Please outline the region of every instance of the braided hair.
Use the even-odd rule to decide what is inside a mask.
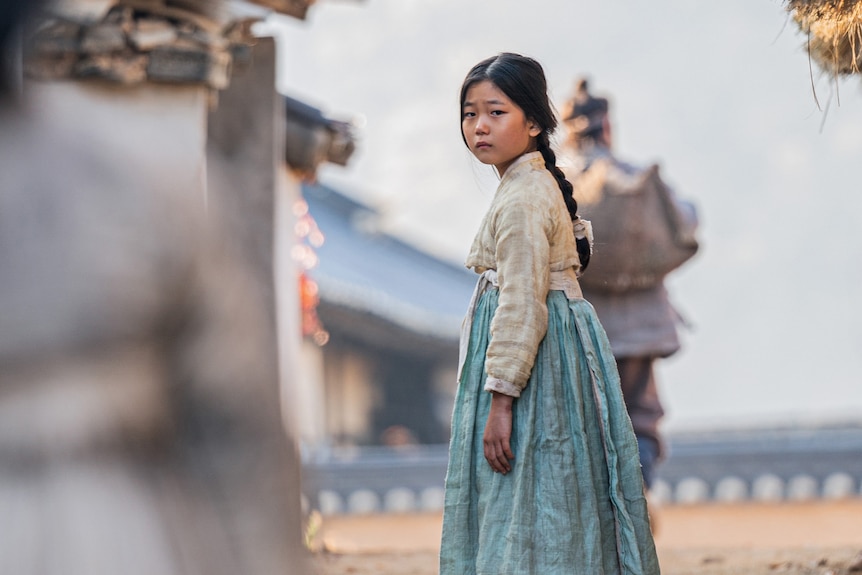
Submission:
[[[550,136],[559,124],[547,94],[547,82],[541,65],[534,59],[514,53],[501,53],[477,64],[471,69],[463,83],[460,95],[460,101],[462,108],[469,88],[482,81],[490,81],[524,112],[525,117],[540,127],[541,131],[536,138],[537,149],[541,154],[545,162],[545,166],[555,179],[560,189],[572,221],[578,220],[577,203],[573,196],[573,186],[566,178],[563,172],[556,164],[556,156],[550,145]],[[591,252],[588,238],[577,238],[576,243],[582,271],[587,267]],[[462,131],[462,140],[467,141]]]

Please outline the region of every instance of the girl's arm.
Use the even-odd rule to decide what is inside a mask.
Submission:
[[[498,306],[491,324],[489,345],[486,354],[486,371],[488,375],[484,389],[518,397],[529,379],[539,345],[547,330],[547,310],[546,303],[550,273],[550,250],[549,241],[551,222],[549,214],[553,213],[554,206],[549,197],[540,186],[524,185],[502,203],[493,223],[499,290]]]
[[[512,405],[527,384],[541,340],[547,331],[547,310],[546,303],[550,272],[550,250],[549,237],[552,231],[549,216],[553,209],[540,187],[524,186],[516,197],[503,204],[495,219],[494,231],[499,289],[499,300],[491,326],[491,337],[486,355],[486,371],[489,375],[484,388],[492,393],[491,407],[485,427],[483,439],[484,455],[493,470],[504,474],[511,470],[511,460],[515,458],[510,444],[512,425]]]

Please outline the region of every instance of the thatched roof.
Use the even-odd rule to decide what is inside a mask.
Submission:
[[[787,0],[787,8],[803,33],[808,37],[807,45],[810,56],[824,71],[834,75],[842,75],[859,74],[862,69],[862,0]]]

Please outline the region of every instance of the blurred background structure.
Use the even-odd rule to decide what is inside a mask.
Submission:
[[[275,87],[276,55],[274,39],[253,35],[251,26],[276,11],[303,19],[311,2],[65,0],[53,3],[11,2],[4,7],[3,38],[0,168],[0,389],[0,507],[6,520],[0,554],[0,571],[12,573],[308,573],[311,569],[303,543],[299,453],[292,409],[300,341],[299,268],[293,257],[300,185],[325,161],[347,162],[354,146],[349,128],[335,122],[311,127],[312,140],[288,121],[286,106]]]
[[[305,184],[302,193],[324,240],[316,252],[320,263],[310,271],[319,289],[318,316],[328,334],[328,342],[322,347],[309,340],[304,349],[304,390],[317,396],[307,406],[302,437],[308,447],[376,445],[409,440],[392,433],[393,429],[409,430],[410,441],[425,444],[447,443],[458,350],[458,335],[463,314],[463,302],[470,299],[475,279],[470,271],[433,257],[379,230],[376,212],[323,184]]]

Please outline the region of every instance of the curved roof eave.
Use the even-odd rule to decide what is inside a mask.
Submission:
[[[314,276],[318,284],[321,300],[344,307],[376,316],[411,332],[443,340],[458,341],[460,334],[461,316],[435,313],[401,300],[386,292],[340,280],[327,276]]]

